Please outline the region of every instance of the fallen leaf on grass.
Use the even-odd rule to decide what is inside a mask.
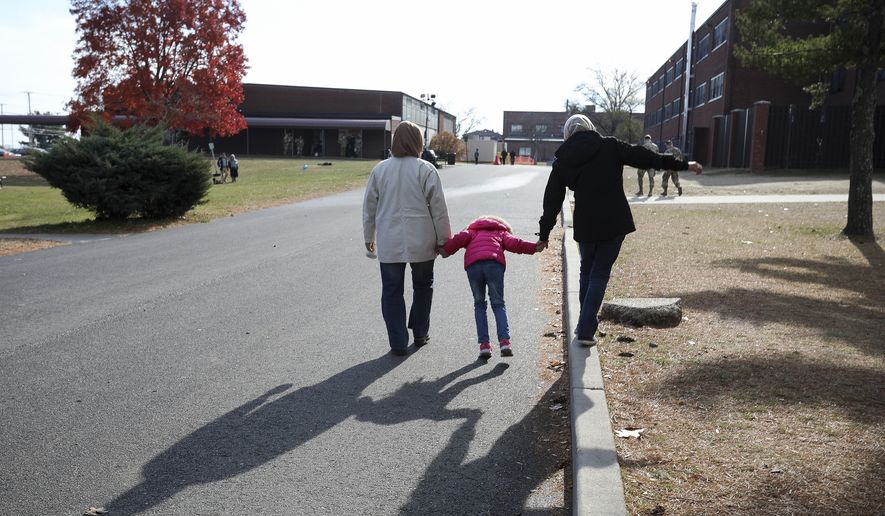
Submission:
[[[555,404],[550,407],[550,410],[555,411],[560,410],[564,407],[563,406],[562,404]]]
[[[629,352],[620,352],[618,355],[618,356],[623,357],[633,357],[634,355],[633,353]]]
[[[618,336],[616,340],[618,342],[627,342],[625,343],[635,342],[635,338],[629,336],[625,336],[623,334],[622,336]]]
[[[631,429],[633,428],[627,428],[616,431],[616,436],[623,438],[641,438],[641,433],[645,431],[645,428]]]
[[[753,242],[752,241],[742,240],[741,243],[746,244],[753,244]]]
[[[94,507],[90,507],[88,510],[83,513],[83,516],[96,516],[101,515],[108,514],[108,511],[105,509],[100,507],[98,508]]]
[[[770,470],[770,473],[775,474],[779,474],[783,473],[783,470],[778,468],[774,468]]]

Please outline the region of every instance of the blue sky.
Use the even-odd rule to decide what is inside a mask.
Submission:
[[[453,0],[423,4],[406,0],[359,0],[313,1],[240,0],[248,18],[241,40],[250,63],[245,82],[401,91],[416,97],[423,93],[435,93],[440,105],[455,116],[473,107],[483,122],[479,127],[501,131],[503,110],[561,111],[566,99],[579,100],[574,87],[590,79],[589,68],[634,70],[644,80],[688,38],[691,5],[689,0],[635,0],[597,1],[547,0],[540,2]],[[32,111],[61,113],[74,91],[72,52],[77,39],[67,0],[2,0],[0,11],[0,101],[4,113],[27,113],[29,90]],[[722,4],[721,0],[699,0],[697,23],[701,23]],[[4,138],[8,146],[12,128],[6,126]]]

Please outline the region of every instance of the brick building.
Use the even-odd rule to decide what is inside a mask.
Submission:
[[[381,159],[390,145],[392,133],[401,120],[410,121],[423,128],[428,143],[440,131],[454,132],[456,117],[402,92],[254,84],[243,84],[245,98],[239,109],[245,117],[247,128],[234,136],[214,139],[216,151],[247,155],[347,157]],[[206,148],[207,139],[192,139],[192,145]]]
[[[749,4],[749,0],[726,0],[707,20],[697,26],[688,42],[673,52],[646,82],[645,130],[659,145],[671,138],[690,158],[715,167],[751,168],[755,169],[800,166],[847,166],[848,109],[853,89],[853,75],[843,70],[833,74],[830,93],[823,108],[813,111],[808,110],[811,98],[797,85],[783,78],[742,66],[733,51],[740,41],[735,25],[736,11]],[[877,139],[877,163],[885,162],[885,144]],[[885,83],[879,82],[880,104],[885,96]]]
[[[503,127],[504,147],[509,151],[514,151],[518,157],[532,157],[535,161],[544,162],[552,161],[555,152],[563,142],[563,126],[569,114],[565,112],[504,111],[503,118]]]

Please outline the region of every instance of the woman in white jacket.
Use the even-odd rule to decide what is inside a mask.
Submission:
[[[429,323],[433,289],[433,267],[438,249],[452,236],[446,202],[438,172],[434,166],[418,157],[423,149],[423,140],[420,128],[412,122],[401,122],[395,131],[391,146],[391,157],[376,165],[369,178],[363,204],[363,225],[365,245],[368,253],[377,253],[380,264],[382,287],[381,307],[388,334],[391,353],[400,356],[406,355],[409,340],[408,329],[412,329],[415,346],[420,347],[428,343]],[[407,263],[411,266],[413,299],[407,322],[404,297],[405,268]]]

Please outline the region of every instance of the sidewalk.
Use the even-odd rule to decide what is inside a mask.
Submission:
[[[681,204],[754,204],[777,203],[822,203],[839,202],[848,203],[848,194],[800,194],[798,195],[726,195],[704,196],[678,196],[670,195],[665,197],[654,195],[650,197],[640,196],[631,196],[627,197],[629,204],[653,204],[658,205]],[[873,202],[880,202],[885,201],[885,194],[873,194]]]
[[[579,313],[579,281],[580,261],[577,246],[573,238],[571,202],[568,195],[562,209],[564,230],[563,241],[563,258],[564,290],[566,297],[564,312],[566,319],[563,326],[567,330],[570,386],[570,408],[572,437],[573,497],[573,514],[582,516],[597,515],[627,515],[623,487],[607,405],[597,349],[578,346],[572,337]]]

